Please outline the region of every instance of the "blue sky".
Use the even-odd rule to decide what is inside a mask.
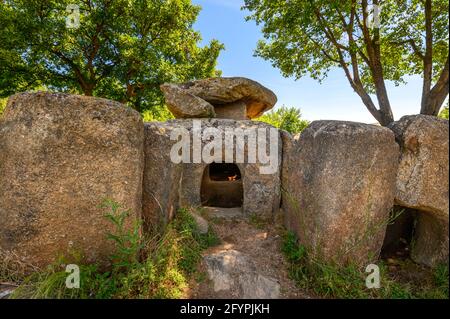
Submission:
[[[284,78],[278,69],[272,67],[270,62],[253,56],[257,41],[262,38],[260,28],[252,21],[244,21],[249,12],[240,10],[244,0],[193,0],[194,3],[199,5],[203,8],[194,27],[202,33],[204,43],[208,43],[212,39],[217,39],[225,45],[225,50],[220,54],[218,68],[223,71],[223,76],[241,76],[250,78],[259,82],[274,91],[278,97],[277,106],[285,105],[300,108],[304,118],[311,121],[323,119],[330,120],[346,120],[369,123],[376,122],[356,94],[351,88],[342,70],[338,69],[331,71],[327,79],[321,84],[314,80],[306,77],[296,81],[292,78]],[[408,114],[417,114],[420,110],[420,101],[422,81],[419,76],[408,79],[408,85],[397,87],[387,82],[392,108],[396,119]]]

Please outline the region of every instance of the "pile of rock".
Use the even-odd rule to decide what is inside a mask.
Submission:
[[[277,103],[277,97],[273,92],[256,82],[245,78],[234,77],[236,78],[213,78],[180,84],[163,84],[160,89],[164,92],[167,106],[176,118],[223,118],[239,120],[246,120],[256,118],[272,108]]]
[[[282,135],[283,145],[282,186],[283,190],[282,203],[287,227],[295,231],[301,243],[310,249],[312,255],[323,260],[344,264],[350,261],[366,265],[378,258],[386,231],[387,220],[393,204],[417,210],[419,214],[414,232],[411,256],[416,262],[433,267],[442,263],[448,263],[449,245],[449,210],[448,165],[449,121],[430,116],[417,115],[404,117],[387,128],[355,123],[326,121],[313,122],[300,136],[293,137],[285,131]]]
[[[174,163],[170,157],[172,146],[178,142],[171,139],[172,130],[183,128],[192,135],[192,119],[197,118],[204,128],[271,128],[267,124],[251,121],[273,107],[277,100],[272,91],[251,80],[240,78],[216,78],[181,84],[161,85],[168,107],[178,119],[164,123],[143,123],[139,114],[122,104],[98,98],[52,93],[25,93],[12,96],[0,121],[0,249],[23,262],[39,266],[49,265],[59,255],[74,251],[83,252],[88,262],[107,263],[114,246],[104,235],[112,230],[99,205],[104,198],[111,198],[134,213],[125,228],[130,229],[134,219],[145,219],[147,227],[167,224],[180,206],[203,205],[200,194],[203,175],[208,163]],[[393,124],[388,128],[351,122],[315,121],[299,136],[294,137],[286,132],[278,132],[277,139],[279,143],[277,171],[272,174],[260,174],[261,163],[237,163],[242,174],[243,194],[243,215],[259,214],[269,218],[278,212],[281,204],[286,226],[295,231],[301,243],[310,249],[311,256],[343,264],[350,262],[366,264],[377,259],[384,240],[389,213],[394,204],[420,211],[414,236],[412,256],[415,261],[431,266],[448,261],[449,242],[448,165],[448,121],[426,116],[408,116]],[[273,286],[269,279],[250,277],[233,281],[244,292],[247,280],[261,284],[261,292],[253,292],[259,296],[271,297],[264,287]],[[215,267],[226,256],[216,256],[208,262],[213,277],[220,278],[226,266]],[[239,263],[243,256],[231,256]]]
[[[201,195],[202,178],[210,163],[194,161],[194,137],[198,135],[193,126],[193,119],[197,120],[203,132],[212,129],[222,132],[220,139],[222,145],[226,145],[227,130],[239,129],[243,131],[263,129],[267,130],[272,127],[264,123],[249,120],[272,108],[278,99],[273,92],[256,82],[245,78],[214,78],[181,84],[165,84],[161,86],[168,107],[177,119],[165,122],[145,123],[145,137],[146,169],[144,173],[143,214],[147,227],[164,225],[169,221],[180,206],[203,206]],[[237,163],[242,174],[243,193],[243,214],[249,215],[254,213],[270,217],[279,210],[280,196],[281,138],[277,133],[278,145],[277,155],[278,163],[276,171],[272,174],[260,174],[261,162],[251,163]],[[190,163],[173,163],[170,157],[172,147],[177,141],[172,140],[172,133],[181,128],[189,133],[188,149],[191,159]],[[200,136],[199,142],[200,152],[211,140]],[[237,140],[233,139],[233,164],[237,157]],[[227,155],[223,152],[219,162],[228,162]],[[243,158],[247,158],[249,151],[245,147]],[[266,141],[270,144],[269,134]]]

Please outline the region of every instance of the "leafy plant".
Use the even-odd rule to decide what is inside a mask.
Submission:
[[[122,210],[119,204],[111,200],[105,200],[101,207],[111,210],[104,216],[115,226],[115,233],[107,233],[107,238],[115,242],[117,252],[111,256],[114,271],[127,270],[134,265],[139,263],[139,253],[143,247],[140,231],[142,223],[136,219],[132,221],[132,230],[128,230],[126,222],[130,219],[130,210]]]
[[[162,105],[160,106],[156,106],[149,110],[146,110],[142,112],[143,121],[146,122],[155,122],[153,121],[163,122],[172,119],[174,119],[174,117],[167,107],[166,107]]]
[[[126,227],[131,212],[121,209],[119,203],[109,200],[104,202],[102,206],[110,211],[104,216],[114,225],[114,232],[108,234],[108,238],[116,244],[116,252],[111,256],[112,266],[109,271],[102,271],[98,265],[83,265],[81,255],[74,255],[71,259],[76,259],[80,269],[80,289],[67,289],[65,282],[68,275],[65,271],[66,262],[63,257],[43,271],[37,272],[26,278],[14,292],[11,298],[98,298],[102,299],[111,298],[181,298],[191,276],[198,274],[197,265],[201,258],[201,252],[209,246],[217,244],[218,240],[211,230],[206,234],[199,234],[194,219],[187,209],[181,209],[162,235],[155,234],[142,238],[139,233],[140,223],[135,223],[131,230]]]
[[[447,119],[448,121],[449,117],[449,106],[447,101],[447,105],[443,108],[439,114],[439,117],[443,119]]]
[[[344,298],[349,299],[360,298],[364,299],[369,298],[391,298],[395,299],[414,298],[448,298],[448,266],[442,266],[436,269],[434,273],[434,282],[415,285],[409,282],[403,282],[390,276],[388,269],[381,260],[378,264],[380,268],[381,285],[380,289],[368,289],[365,285],[365,281],[367,274],[360,267],[351,264],[344,267],[339,266],[335,264],[323,262],[309,255],[307,249],[298,243],[296,236],[291,232],[287,232],[284,238],[282,250],[290,266],[289,273],[291,278],[296,282],[298,286],[311,292],[321,298]]]
[[[292,107],[287,107],[283,106],[275,110],[265,114],[257,119],[255,120],[267,123],[277,128],[285,130],[293,134],[299,133],[303,131],[309,124],[309,122],[301,118],[301,112],[299,109]]]
[[[435,270],[433,276],[434,281],[435,285],[439,288],[439,291],[441,291],[443,295],[448,297],[449,295],[449,269],[448,265],[442,264],[437,266]]]
[[[7,98],[1,99],[0,97],[0,116],[2,115],[7,103]]]

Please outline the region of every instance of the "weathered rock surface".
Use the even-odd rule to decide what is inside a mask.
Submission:
[[[160,87],[164,94],[166,99],[166,104],[168,108],[171,112],[176,118],[212,118],[216,116],[214,108],[211,104],[204,100],[188,92],[173,84],[164,84]]]
[[[241,120],[249,120],[249,117],[247,115],[247,107],[245,102],[239,101],[237,102],[220,105],[215,105],[214,109],[216,113],[216,118],[226,119]]]
[[[143,216],[145,229],[148,231],[162,227],[168,223],[174,216],[179,206],[179,187],[182,174],[182,166],[171,161],[170,154],[174,142],[170,140],[171,133],[176,126],[164,123],[157,122],[145,123],[145,144],[144,148],[145,154],[145,167],[143,179]]]
[[[401,153],[397,177],[395,202],[399,205],[419,210],[419,214],[411,256],[415,261],[432,267],[443,262],[448,262],[449,242],[448,230],[449,220],[449,162],[448,158],[449,152],[449,121],[431,116],[417,115],[403,117],[400,121],[393,123],[390,127],[395,133],[398,142],[401,148]]]
[[[144,219],[149,220],[167,222],[172,218],[178,207],[203,206],[201,194],[203,175],[208,166],[202,159],[201,154],[196,154],[199,158],[198,163],[193,163],[193,143],[194,129],[192,120],[173,120],[163,123],[146,123],[146,144],[145,148],[146,158],[146,167],[144,175],[144,190],[143,211]],[[274,152],[274,172],[269,174],[261,174],[260,168],[269,165],[258,161],[254,163],[236,163],[242,174],[242,182],[244,190],[243,199],[243,212],[247,215],[256,214],[262,216],[269,217],[279,210],[280,203],[281,143],[280,137],[277,130],[276,138],[279,146]],[[222,132],[235,129],[262,129],[267,131],[267,148],[270,148],[270,126],[264,123],[252,121],[239,121],[220,119],[214,119],[206,120],[199,120],[202,131],[215,128]],[[179,129],[185,130],[190,137],[186,149],[189,153],[190,163],[174,163],[170,158],[171,149],[179,141],[171,139],[171,133]],[[211,139],[205,138],[200,144],[200,152],[210,143]],[[248,146],[244,151],[244,159],[248,158]],[[233,158],[236,159],[236,145],[234,144]],[[223,145],[225,145],[225,134],[222,133]],[[220,159],[225,161],[225,151]]]
[[[135,218],[140,218],[141,212],[143,157],[143,125],[139,113],[119,103],[103,99],[65,94],[39,93],[20,93],[11,97],[0,124],[0,248],[3,254],[15,256],[23,262],[42,267],[52,262],[61,254],[67,254],[71,250],[84,253],[86,261],[106,263],[114,248],[113,242],[106,239],[106,233],[113,231],[113,225],[104,218],[105,210],[98,207],[105,198],[113,199],[132,211],[132,215],[125,224],[130,229]]]
[[[0,299],[8,299],[10,295],[14,292],[14,288],[4,288],[3,290],[1,284],[0,287]]]
[[[240,252],[235,250],[226,250],[204,256],[204,262],[206,266],[209,277],[213,284],[213,288],[215,292],[231,291],[235,298],[244,299],[276,299],[280,297],[280,285],[275,279],[267,277],[258,273],[256,267],[249,258]]]
[[[261,216],[270,217],[278,211],[281,196],[280,191],[281,159],[281,141],[278,131],[276,137],[278,144],[274,157],[276,160],[274,172],[269,174],[261,174],[261,168],[268,166],[257,160],[255,164],[247,161],[249,152],[247,144],[243,151],[245,163],[236,163],[242,175],[243,193],[243,213],[248,216],[255,214]],[[180,206],[202,206],[201,193],[202,177],[209,164],[201,163],[183,164],[183,175],[180,186]],[[201,125],[203,129],[216,128],[223,132],[234,129],[253,130],[264,129],[267,133],[267,149],[272,144],[275,148],[275,143],[270,141],[269,129],[272,127],[264,123],[252,121],[239,121],[220,119],[212,119],[210,120],[202,120]],[[193,135],[192,121],[171,121],[172,125],[183,125]],[[205,139],[202,143],[202,150],[211,140]],[[236,159],[236,140],[234,144],[233,158]],[[224,146],[227,133],[222,135]],[[224,162],[226,152],[223,152],[222,159]]]
[[[191,214],[194,219],[197,226],[197,229],[200,234],[207,234],[209,230],[209,225],[207,221],[201,216],[197,213],[193,212],[191,212]]]
[[[193,110],[205,109],[205,103],[198,100],[198,98],[211,104],[215,107],[222,109],[219,114],[230,116],[239,120],[243,119],[237,102],[243,102],[246,106],[246,118],[251,119],[256,118],[272,108],[277,103],[277,98],[275,94],[267,88],[256,82],[249,79],[238,77],[232,78],[212,78],[195,81],[177,85],[173,84],[162,86],[169,108],[174,110],[174,115],[178,118],[195,117],[190,115],[197,112]],[[234,110],[230,112],[222,110],[228,107]],[[209,116],[199,116],[203,118]]]
[[[441,264],[448,264],[449,260],[449,225],[448,220],[437,219],[435,215],[425,212],[420,212],[414,232],[413,242],[411,252],[411,258],[418,263],[431,267],[435,267]]]
[[[282,206],[287,227],[295,231],[301,244],[307,247],[313,257],[340,264],[353,263],[364,264],[377,258],[380,252],[385,234],[389,213],[393,205],[395,186],[395,178],[399,153],[393,134],[389,129],[360,123],[329,121],[318,121],[312,123],[300,136],[292,137],[287,132],[282,132],[283,146],[282,185]]]

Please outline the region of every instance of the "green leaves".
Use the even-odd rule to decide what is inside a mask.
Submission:
[[[106,235],[108,239],[113,241],[116,245],[116,254],[112,256],[114,271],[128,270],[138,263],[139,263],[139,253],[143,246],[140,232],[141,222],[130,216],[130,210],[122,210],[120,205],[116,202],[108,199],[102,203],[101,207],[108,210],[104,217],[109,220],[114,227],[114,232],[108,233]],[[132,223],[132,226],[130,230],[130,223]],[[127,221],[131,218],[130,222]]]
[[[140,111],[147,110],[162,104],[163,99],[158,86],[165,82],[179,82],[216,75],[216,60],[223,46],[215,40],[205,47],[199,47],[200,34],[191,28],[194,23],[200,10],[198,6],[192,5],[191,0],[143,0],[41,1],[27,1],[13,0],[0,3],[0,41],[3,45],[0,49],[0,96],[7,96],[18,91],[31,89],[38,85],[44,84],[50,89],[103,97],[120,101]],[[78,5],[80,9],[80,27],[76,29],[66,28],[66,7],[68,3]]]
[[[424,97],[422,103],[423,114],[432,114],[442,103],[442,97],[448,95],[448,68],[444,68],[448,60],[449,41],[448,34],[448,1],[442,0],[425,1],[421,0],[386,0],[382,1],[352,0],[293,0],[289,1],[245,0],[245,8],[252,13],[248,18],[261,25],[264,39],[257,44],[256,55],[272,62],[273,66],[279,68],[284,76],[299,78],[307,75],[319,81],[324,80],[331,68],[338,67],[343,69],[350,85],[359,96],[372,115],[384,126],[394,121],[384,81],[391,81],[396,85],[404,84],[409,75],[422,75],[427,83],[424,87]],[[371,22],[375,21],[373,6],[377,4],[381,10],[379,16],[379,29]],[[431,6],[431,19],[426,19],[426,3]],[[377,104],[372,100],[371,93],[376,93]],[[434,91],[428,81],[428,77],[433,79]],[[431,63],[431,71],[427,70]]]
[[[447,119],[448,121],[449,117],[449,107],[448,102],[447,100],[447,105],[443,108],[439,114],[439,117],[443,119]]]
[[[7,103],[7,99],[5,97],[4,99],[0,99],[0,116],[1,116],[5,108]]]
[[[274,111],[265,114],[256,120],[267,123],[277,128],[285,130],[293,134],[299,133],[305,129],[309,125],[308,121],[302,119],[300,110],[293,107],[290,108],[283,106]]]

